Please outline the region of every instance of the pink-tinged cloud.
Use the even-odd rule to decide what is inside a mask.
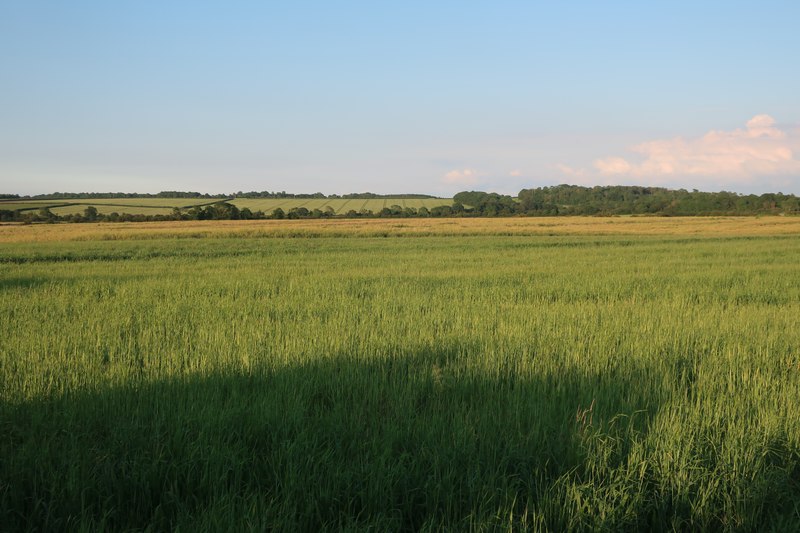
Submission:
[[[603,176],[629,173],[632,169],[631,165],[624,159],[620,157],[610,157],[595,161],[594,166]]]
[[[479,179],[478,173],[473,169],[466,168],[461,170],[457,169],[453,170],[445,174],[443,178],[443,182],[448,184],[469,185],[474,185],[478,183]]]
[[[675,177],[709,178],[718,182],[749,183],[761,178],[800,175],[800,161],[795,156],[795,152],[800,150],[800,138],[788,134],[775,126],[775,120],[768,115],[757,115],[747,122],[746,128],[729,131],[711,131],[699,138],[693,139],[678,138],[650,141],[634,146],[631,150],[641,156],[636,160],[615,156],[594,160],[594,167],[601,176],[629,177],[659,183]]]
[[[563,175],[568,176],[575,178],[582,178],[586,176],[586,170],[583,168],[574,168],[564,164],[557,164],[556,167]]]
[[[518,177],[522,176],[522,172],[518,169],[514,169],[509,172],[509,176],[514,177]]]

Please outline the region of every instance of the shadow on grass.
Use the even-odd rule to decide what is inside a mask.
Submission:
[[[0,502],[4,530],[138,529],[272,529],[309,530],[371,527],[380,530],[503,528],[510,527],[560,529],[579,527],[640,529],[666,510],[642,507],[638,515],[625,508],[590,525],[572,522],[560,481],[598,479],[591,471],[600,461],[609,475],[625,465],[631,446],[643,438],[664,396],[652,371],[627,367],[624,372],[590,375],[564,369],[556,375],[523,375],[511,365],[476,373],[456,347],[363,363],[338,355],[295,367],[150,382],[94,392],[77,392],[47,400],[2,406],[0,413]]]
[[[14,277],[10,278],[0,278],[0,291],[20,289],[32,289],[45,283],[44,279],[32,277]]]

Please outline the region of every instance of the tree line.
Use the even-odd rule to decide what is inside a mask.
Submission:
[[[743,195],[731,192],[706,192],[669,189],[654,187],[620,186],[585,187],[570,184],[521,190],[517,197],[482,191],[461,191],[454,196],[452,205],[414,208],[392,205],[375,212],[366,209],[349,211],[337,214],[331,206],[321,209],[298,207],[286,210],[278,208],[268,213],[237,207],[226,200],[182,210],[175,207],[170,214],[152,215],[114,212],[106,214],[99,213],[95,207],[89,206],[81,213],[59,215],[46,208],[37,210],[0,210],[0,221],[31,222],[86,222],[105,221],[112,222],[190,220],[302,219],[347,218],[489,217],[518,216],[560,216],[577,215],[600,216],[627,215],[683,216],[787,214],[800,214],[800,198],[792,194],[772,193]],[[340,198],[354,197],[346,194]]]
[[[368,192],[359,193],[337,194],[332,194],[326,195],[320,192],[307,194],[303,193],[296,194],[283,191],[278,192],[264,191],[255,191],[245,192],[239,191],[232,196],[239,198],[257,198],[280,199],[436,199],[437,197],[425,194],[379,194]]]
[[[98,199],[121,198],[185,198],[218,199],[229,198],[231,195],[223,194],[212,194],[189,191],[163,191],[156,193],[136,193],[114,192],[58,192],[43,194],[21,196],[16,194],[0,194],[0,199],[32,200],[51,199]]]
[[[50,199],[97,199],[120,198],[196,198],[219,199],[234,197],[245,198],[300,199],[434,199],[438,197],[425,194],[378,194],[370,192],[326,195],[320,192],[312,193],[288,193],[284,191],[253,191],[245,192],[241,191],[231,194],[212,194],[189,191],[163,191],[156,193],[94,192],[58,192],[34,195],[25,195],[0,193],[0,200],[24,200],[29,199],[33,200]]]
[[[516,199],[506,195],[476,191],[466,191],[454,195],[454,211],[460,203],[466,215],[479,216],[509,216],[513,215],[544,216],[592,215],[597,216],[627,215],[694,216],[727,215],[800,214],[800,198],[792,194],[774,193],[744,195],[727,191],[715,192],[688,191],[684,189],[677,190],[655,187],[625,186],[605,186],[587,187],[571,185],[554,186],[520,190]]]

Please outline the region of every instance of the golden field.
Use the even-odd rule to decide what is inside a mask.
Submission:
[[[29,242],[159,239],[164,238],[291,237],[340,236],[367,237],[505,235],[511,236],[622,235],[664,235],[709,237],[742,236],[800,235],[800,217],[771,216],[767,217],[575,217],[384,219],[264,220],[232,221],[181,221],[126,223],[36,224],[26,225],[13,223],[0,225],[0,243]]]

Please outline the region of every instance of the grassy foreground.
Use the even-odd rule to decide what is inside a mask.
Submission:
[[[491,224],[394,228],[402,239],[375,238],[363,226],[332,230],[326,221],[291,231],[287,225],[153,226],[117,225],[0,226],[0,530],[258,529],[309,530],[371,527],[377,530],[459,529],[610,530],[798,530],[800,520],[800,240],[777,218],[763,220],[780,228],[771,235],[752,218],[693,230],[685,220],[673,231],[641,227],[639,233],[603,235],[593,229],[577,235],[553,225],[518,234]],[[607,220],[561,220],[567,228]]]

